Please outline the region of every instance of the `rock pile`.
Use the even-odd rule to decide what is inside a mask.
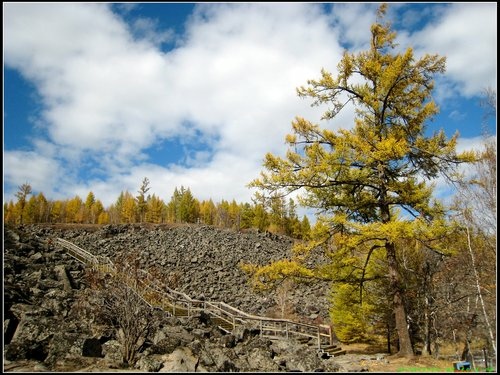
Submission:
[[[139,267],[146,270],[154,268],[162,273],[165,278],[172,281],[172,287],[196,299],[222,301],[249,313],[260,315],[278,315],[276,296],[271,293],[259,293],[251,288],[248,282],[248,277],[240,268],[241,263],[249,263],[262,265],[291,256],[292,239],[267,232],[248,231],[243,233],[206,226],[191,225],[179,226],[109,225],[93,231],[88,229],[63,229],[39,228],[33,234],[41,238],[49,238],[60,237],[72,242],[93,254],[107,256],[112,260],[125,258],[131,254],[139,260]],[[298,317],[301,321],[317,323],[328,320],[328,298],[329,290],[327,282],[311,285],[296,285],[286,296],[290,317]]]
[[[278,316],[277,302],[272,294],[258,293],[248,285],[248,276],[238,267],[242,262],[263,264],[291,255],[292,239],[267,233],[252,232],[240,233],[207,226],[175,226],[115,225],[95,227],[64,227],[41,225],[4,228],[4,370],[22,371],[27,360],[37,365],[29,367],[32,371],[118,371],[121,367],[120,345],[109,329],[81,317],[82,299],[78,298],[87,287],[84,280],[84,266],[50,243],[59,236],[97,255],[104,255],[113,260],[134,254],[143,269],[157,268],[180,290],[194,298],[223,301],[246,312],[259,315]],[[338,371],[340,367],[333,358],[327,360],[319,358],[314,346],[292,341],[271,341],[262,338],[251,329],[243,327],[232,334],[224,334],[204,316],[185,318],[169,317],[161,311],[155,311],[154,326],[135,366],[135,370],[153,372],[192,371],[225,371]],[[289,292],[287,318],[308,322],[320,322],[328,317],[328,285],[298,285]]]

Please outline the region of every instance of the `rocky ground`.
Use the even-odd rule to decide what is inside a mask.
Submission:
[[[97,255],[104,255],[113,260],[122,259],[133,254],[141,268],[160,270],[175,288],[194,298],[222,301],[249,313],[268,316],[279,316],[281,308],[274,294],[253,291],[248,282],[248,277],[240,268],[241,262],[263,264],[289,256],[293,242],[290,238],[253,231],[242,233],[205,226],[129,225],[83,226],[32,225],[4,229],[4,371],[17,372],[56,372],[77,371],[100,372],[127,371],[140,372],[252,372],[325,371],[329,372],[376,371],[384,372],[384,366],[390,365],[390,357],[375,348],[370,350],[348,350],[347,355],[324,359],[319,357],[314,346],[293,341],[263,339],[252,329],[241,327],[231,334],[224,333],[203,316],[184,318],[170,317],[160,311],[154,311],[154,324],[137,362],[131,366],[124,366],[121,360],[120,345],[113,332],[91,320],[82,317],[82,296],[88,288],[84,278],[84,266],[50,243],[57,237],[63,238]],[[287,318],[304,322],[319,323],[328,321],[328,284],[306,285],[295,285],[287,294],[286,310]]]

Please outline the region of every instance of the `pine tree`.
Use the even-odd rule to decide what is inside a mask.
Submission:
[[[162,223],[163,221],[164,212],[166,207],[164,203],[160,198],[153,194],[147,203],[146,222],[157,223]]]
[[[202,222],[203,223],[207,225],[213,225],[215,224],[216,212],[217,212],[216,207],[211,198],[207,201],[205,200],[200,203],[200,218]]]
[[[139,221],[142,222],[144,221],[148,205],[146,194],[150,189],[149,185],[150,181],[147,177],[144,177],[142,184],[140,188],[136,197],[138,216],[139,214]]]
[[[123,196],[123,200],[121,208],[121,222],[126,223],[135,223],[136,221],[136,202],[134,198],[130,192],[126,191]]]
[[[396,240],[401,237],[418,237],[430,246],[430,240],[446,231],[443,207],[432,199],[432,187],[426,182],[443,174],[451,178],[458,164],[472,161],[474,156],[469,153],[456,154],[457,133],[448,140],[443,130],[427,136],[425,123],[439,111],[431,96],[434,85],[433,76],[445,72],[445,58],[428,54],[416,61],[411,47],[400,53],[392,54],[396,35],[387,23],[381,24],[386,12],[386,5],[380,5],[377,20],[371,27],[371,41],[369,49],[356,54],[345,52],[338,66],[337,77],[322,69],[320,80],[308,80],[308,86],[297,89],[299,97],[312,98],[315,106],[327,104],[331,107],[324,112],[323,119],[332,121],[346,105],[353,104],[357,110],[353,129],[326,130],[299,116],[292,122],[293,134],[287,136],[286,140],[290,147],[285,159],[269,154],[265,158],[264,166],[267,171],[249,185],[272,195],[285,194],[301,189],[305,192],[302,204],[319,210],[325,214],[325,219],[335,236],[323,236],[331,240],[328,252],[348,253],[361,244],[370,244],[369,251],[364,255],[368,263],[374,251],[385,251],[396,326],[398,332],[401,355],[413,355],[413,349],[407,325],[404,290],[398,265]],[[336,274],[327,272],[333,280]],[[402,218],[401,209],[408,215]]]
[[[91,211],[93,206],[95,202],[95,197],[92,191],[90,191],[87,196],[85,203],[84,210],[85,208],[84,217],[84,221],[87,223],[93,223],[96,219],[92,217],[92,213]]]
[[[84,205],[80,197],[77,195],[68,201],[67,202],[65,208],[65,214],[66,218],[65,218],[67,223],[83,223],[83,209]]]
[[[19,214],[19,218],[20,224],[23,224],[23,212],[26,204],[27,196],[31,194],[32,190],[31,185],[27,184],[29,183],[25,183],[18,187],[18,192],[14,195],[18,198],[17,207]]]

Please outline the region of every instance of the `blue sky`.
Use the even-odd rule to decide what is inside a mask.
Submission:
[[[284,139],[295,116],[301,116],[333,129],[352,127],[354,111],[348,108],[328,124],[319,120],[326,107],[310,107],[311,102],[297,97],[295,89],[320,76],[322,67],[333,73],[344,49],[355,52],[367,49],[378,3],[113,3],[3,3],[4,79],[4,202],[13,199],[18,186],[28,181],[35,193],[42,191],[50,199],[85,198],[90,190],[107,206],[116,200],[121,191],[137,192],[145,176],[150,180],[151,192],[168,202],[175,187],[189,187],[197,199],[251,201],[254,192],[246,185],[259,175],[266,151],[281,155],[286,151]],[[390,3],[388,15],[398,33],[397,42],[401,51],[411,46],[418,58],[426,53],[447,56],[447,72],[436,79],[434,98],[442,111],[428,126],[429,132],[443,128],[449,136],[460,131],[459,150],[479,148],[482,142],[483,109],[478,105],[482,93],[487,87],[497,89],[497,3]],[[436,194],[448,195],[448,187],[438,180]],[[489,132],[496,137],[496,123],[494,118],[489,124]]]

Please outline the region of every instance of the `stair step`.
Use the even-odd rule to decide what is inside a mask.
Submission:
[[[334,344],[335,345],[329,345],[320,347],[324,350],[327,350],[341,348],[339,347],[338,346]]]
[[[231,332],[233,329],[233,325],[230,323],[224,320],[219,318],[213,317],[212,320],[213,323],[224,330],[227,331]]]
[[[326,352],[330,354],[330,355],[334,357],[336,356],[343,355],[347,353],[347,351],[345,350],[339,349],[341,350],[333,351],[328,351]]]

